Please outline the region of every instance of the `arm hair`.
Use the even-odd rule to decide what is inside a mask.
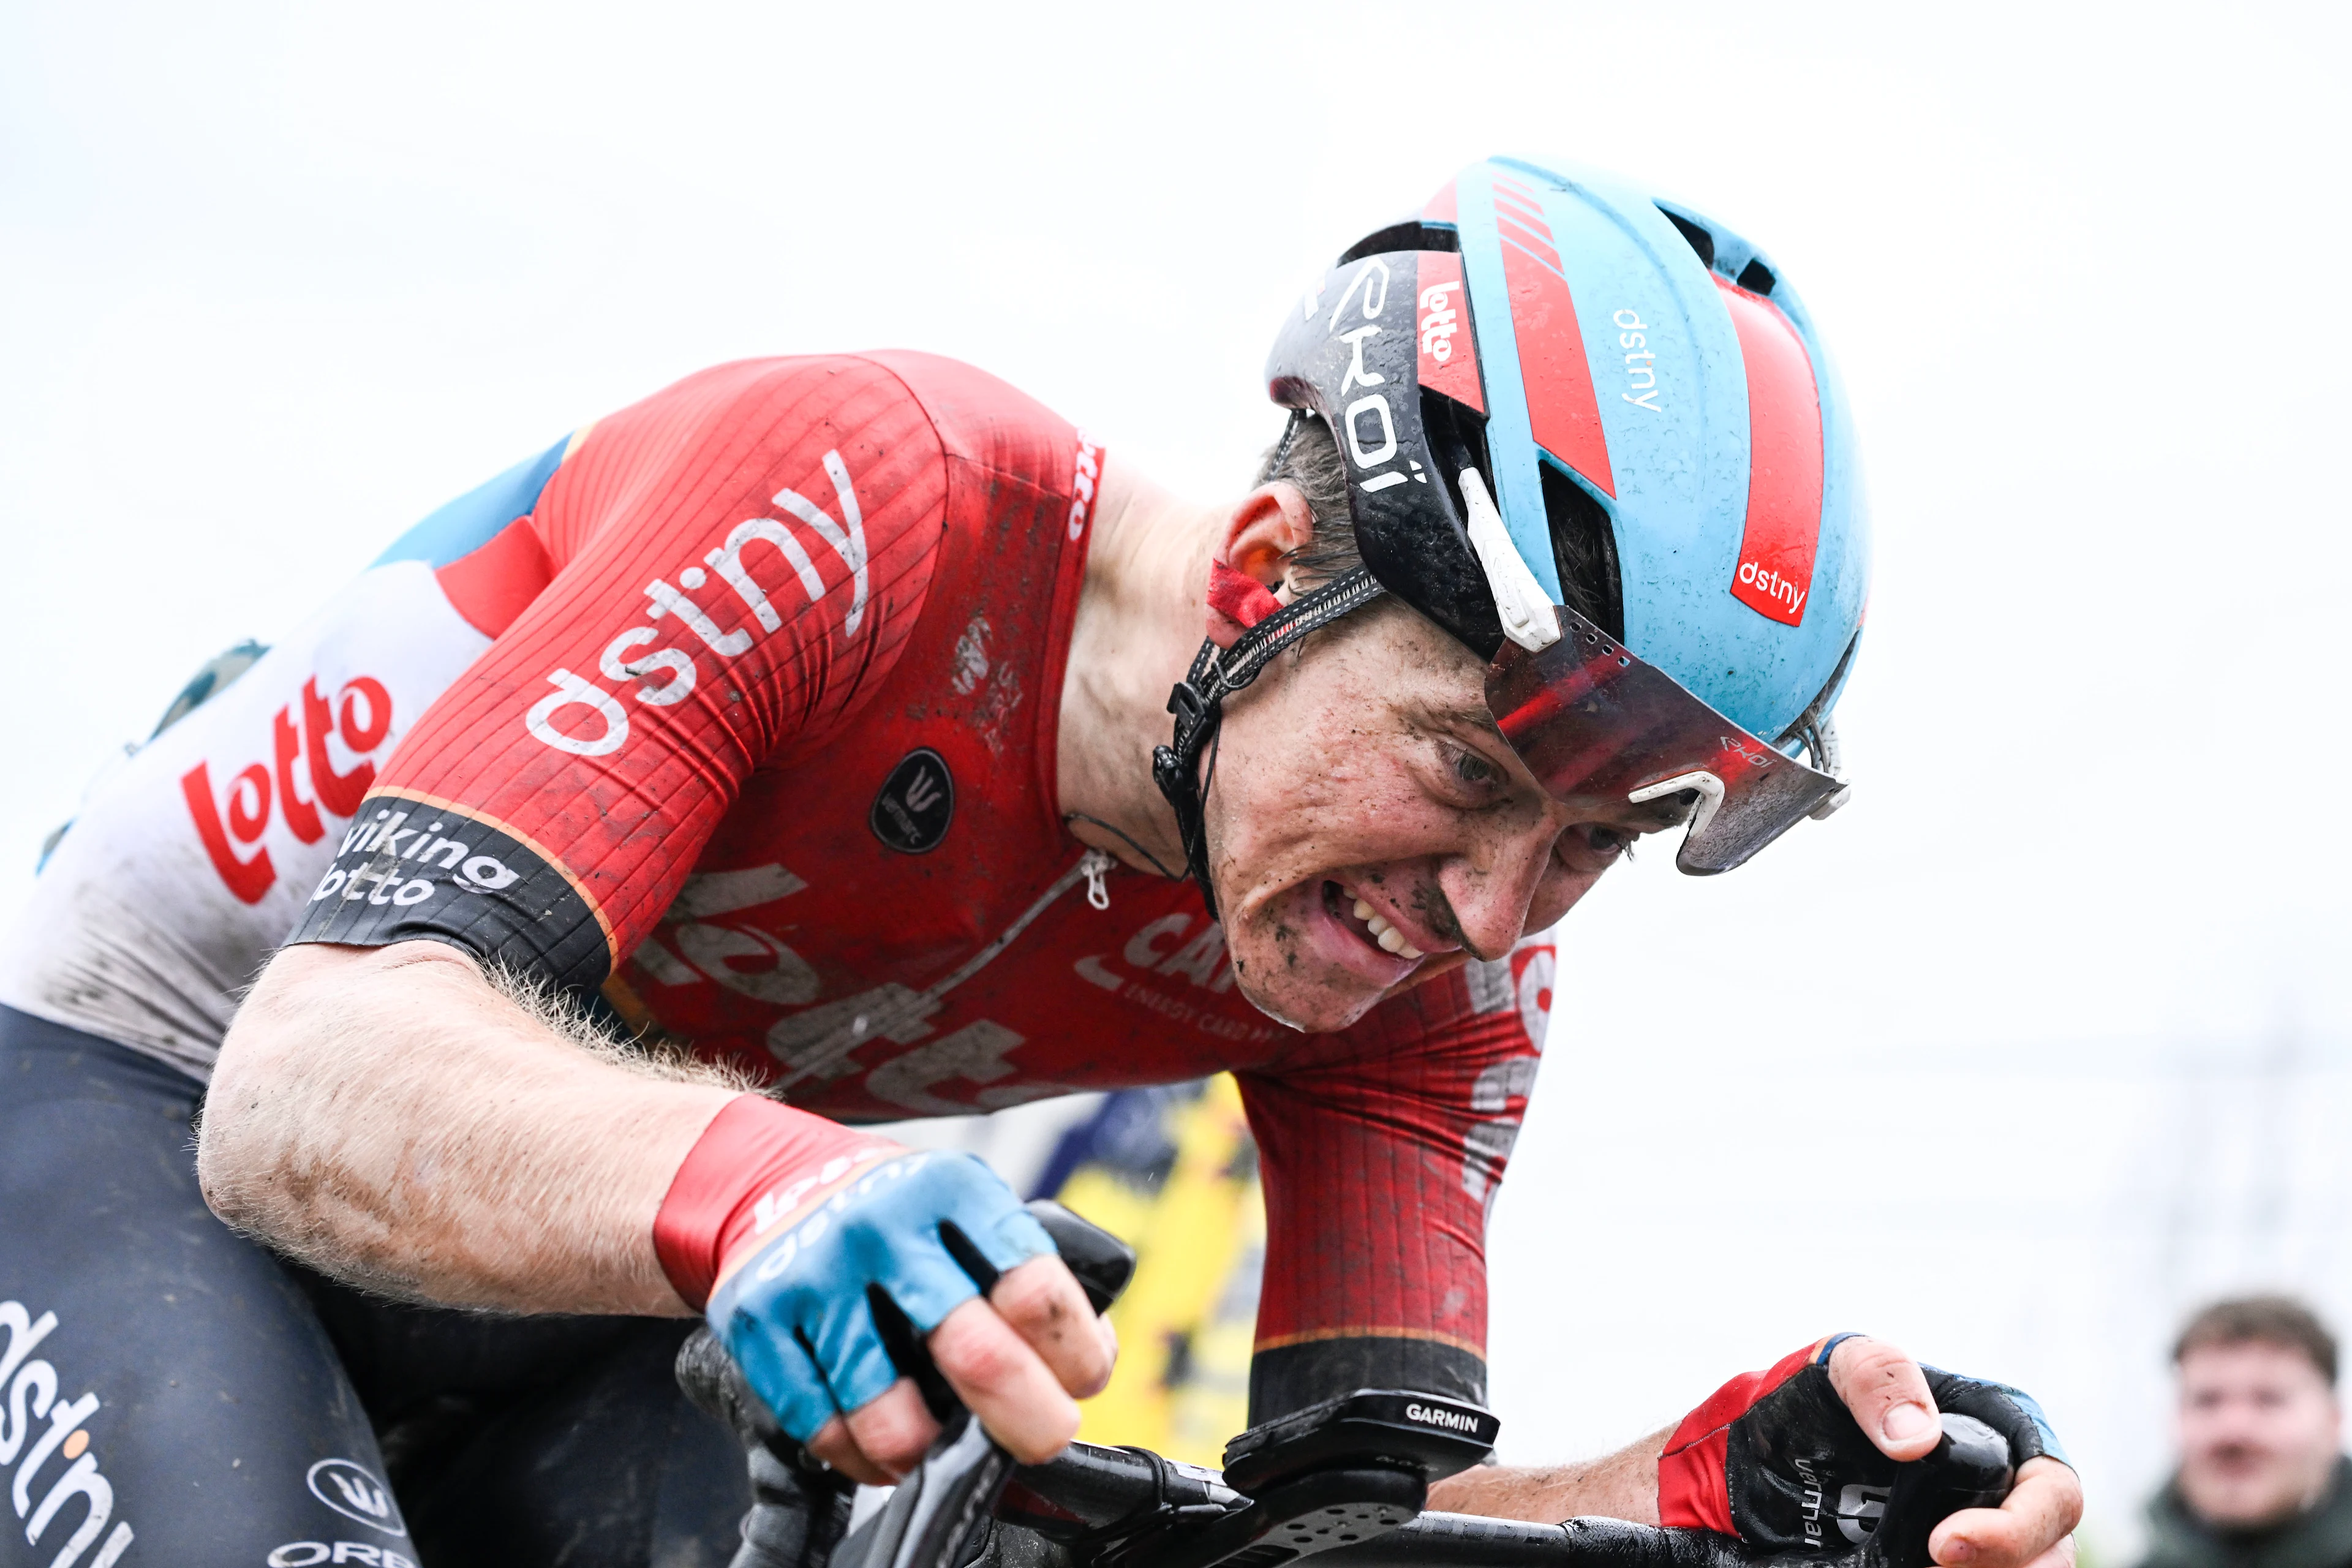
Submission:
[[[652,1248],[651,1223],[685,1154],[742,1084],[670,1050],[623,1044],[593,1026],[584,1011],[543,984],[488,973],[456,947],[422,940],[373,950],[306,943],[281,951],[264,971],[226,1036],[199,1129],[198,1175],[207,1202],[226,1223],[340,1279],[401,1299],[502,1310],[677,1315],[686,1312]]]
[[[1431,1489],[1429,1505],[1432,1509],[1553,1524],[1576,1516],[1600,1516],[1654,1525],[1658,1523],[1657,1469],[1669,1431],[1663,1429],[1619,1451],[1592,1460],[1552,1467],[1479,1467],[1442,1480]]]

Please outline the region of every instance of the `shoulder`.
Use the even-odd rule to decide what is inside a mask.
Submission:
[[[988,502],[1007,481],[1076,510],[1072,527],[1081,529],[1099,468],[1098,452],[1074,426],[1010,384],[961,361],[908,350],[745,359],[698,371],[593,424],[576,437],[550,489],[542,525],[559,559],[568,554],[566,535],[654,496],[698,497],[722,510],[768,499],[767,490],[824,469],[828,452],[856,476],[859,489],[945,504],[961,493]]]
[[[980,458],[1039,439],[1059,441],[1072,433],[1074,426],[1042,403],[1005,381],[974,366],[951,358],[908,350],[887,350],[848,356],[892,376],[923,406],[948,448],[958,457]]]
[[[825,423],[844,426],[917,418],[930,427],[950,456],[980,459],[1039,440],[1057,442],[1074,431],[1070,423],[1015,386],[979,368],[950,358],[914,351],[892,350],[849,353],[753,358],[723,363],[689,374],[614,417],[666,428],[720,423],[746,429],[765,426]]]
[[[759,358],[730,362],[696,372],[602,419],[582,433],[563,470],[620,468],[634,472],[697,459],[714,468],[714,478],[735,477],[756,486],[781,456],[805,446],[884,449],[911,444],[938,453],[929,410],[899,376],[866,356],[840,354]],[[558,479],[583,478],[580,473],[559,471]]]
[[[993,375],[956,360],[911,351],[881,351],[859,357],[897,377],[926,412],[947,459],[997,486],[1009,481],[1065,500],[1070,509],[1071,538],[1082,532],[1100,469],[1100,447],[1091,436],[1029,395]]]

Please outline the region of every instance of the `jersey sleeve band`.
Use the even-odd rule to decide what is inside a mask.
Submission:
[[[1458,1344],[1419,1336],[1345,1333],[1273,1347],[1260,1346],[1252,1360],[1249,1384],[1249,1421],[1255,1426],[1284,1416],[1324,1400],[1365,1387],[1410,1389],[1484,1405],[1486,1397],[1486,1364],[1481,1355]]]
[[[611,936],[602,911],[556,858],[494,818],[419,793],[386,790],[369,796],[287,942],[380,946],[421,938],[447,942],[488,963],[584,990],[598,987],[613,968]]]

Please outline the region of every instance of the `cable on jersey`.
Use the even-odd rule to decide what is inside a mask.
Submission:
[[[1065,814],[1065,823],[1084,822],[1103,829],[1122,840],[1150,864],[1157,873],[1171,879],[1182,880],[1185,873],[1171,869],[1147,847],[1130,835],[1112,824],[1085,813],[1069,812]]]

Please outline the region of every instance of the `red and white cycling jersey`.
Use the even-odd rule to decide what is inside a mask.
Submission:
[[[431,519],[245,676],[140,752],[58,846],[25,927],[0,957],[0,1000],[205,1071],[242,986],[283,939],[374,944],[424,936],[610,996],[625,1015],[753,1070],[797,1107],[856,1121],[971,1112],[1072,1091],[1238,1074],[1264,1160],[1270,1247],[1259,1350],[1321,1345],[1370,1372],[1365,1345],[1402,1342],[1474,1363],[1485,1337],[1484,1221],[1534,1078],[1553,968],[1547,939],[1419,985],[1339,1034],[1305,1037],[1265,1019],[1236,992],[1219,932],[1192,886],[1112,868],[1090,900],[1087,856],[1063,825],[1054,780],[1058,704],[1102,453],[1067,424],[992,377],[929,355],[882,354],[743,362],[701,373],[599,423]]]

